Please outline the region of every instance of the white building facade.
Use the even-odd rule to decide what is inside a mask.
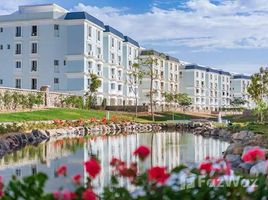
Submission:
[[[140,53],[141,65],[141,69],[146,72],[139,89],[140,95],[140,103],[148,105],[150,104],[150,92],[151,78],[148,74],[151,68],[143,62],[150,60],[156,61],[152,64],[153,83],[152,81],[153,97],[153,104],[157,107],[161,106],[163,108],[167,105],[164,94],[169,93],[175,94],[179,93],[179,82],[180,64],[179,60],[173,57],[167,55],[163,53],[158,52],[154,50],[142,50]],[[177,105],[172,105],[175,106]]]
[[[42,85],[49,85],[52,91],[60,91],[71,92],[75,94],[83,95],[87,90],[90,83],[90,73],[94,73],[98,75],[102,82],[101,86],[98,90],[97,98],[98,104],[101,104],[104,98],[107,98],[109,104],[113,105],[122,104],[124,99],[128,100],[124,92],[125,84],[123,80],[125,67],[124,63],[133,57],[123,58],[127,53],[123,53],[124,46],[131,46],[131,51],[138,51],[139,47],[137,42],[122,35],[121,33],[119,37],[116,30],[105,26],[103,22],[85,12],[69,12],[63,8],[55,4],[43,4],[45,5],[24,6],[20,6],[17,12],[4,16],[0,16],[0,86],[39,90]],[[112,76],[112,67],[116,76]]]

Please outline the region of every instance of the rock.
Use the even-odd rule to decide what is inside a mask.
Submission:
[[[242,161],[240,156],[238,155],[229,154],[227,155],[226,155],[225,159],[226,157],[226,161],[227,159],[230,163],[232,168],[235,168],[239,166],[239,163],[240,165]]]
[[[250,175],[255,175],[264,174],[264,175],[268,174],[268,161],[259,161],[259,162],[251,167],[250,171]]]
[[[238,168],[242,170],[243,172],[248,173],[250,172],[250,170],[254,164],[250,163],[243,163],[239,164]]]
[[[249,131],[243,131],[233,134],[231,138],[233,139],[231,140],[243,140],[252,138],[255,134],[253,132]]]
[[[229,145],[225,152],[225,155],[230,154],[236,155],[240,155],[241,156],[243,152],[244,148],[244,145],[240,143],[233,143]]]
[[[217,129],[212,129],[211,132],[211,136],[219,136],[220,129],[215,128]]]

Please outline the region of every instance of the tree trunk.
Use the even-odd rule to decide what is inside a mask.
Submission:
[[[138,108],[137,105],[138,107],[137,96],[137,91],[135,94],[135,116],[137,119],[138,115]]]
[[[151,69],[151,75],[150,79],[151,77],[150,84],[150,101],[151,115],[152,121],[155,121],[154,117],[153,104],[153,72]]]

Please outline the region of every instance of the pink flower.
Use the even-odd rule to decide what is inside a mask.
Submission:
[[[111,161],[110,162],[111,167],[112,166],[116,166],[120,165],[123,161],[120,160],[120,159],[113,157]]]
[[[56,172],[58,176],[64,175],[64,177],[67,173],[67,166],[65,165],[63,165],[59,167],[56,171]]]
[[[147,156],[148,158],[149,153],[150,155],[150,149],[148,147],[141,145],[143,146],[138,147],[134,152],[133,154],[138,156],[141,160],[144,160]]]
[[[161,167],[155,166],[157,167],[153,167],[147,171],[148,175],[148,180],[151,181],[156,181],[157,183],[164,184],[168,178],[170,174],[166,173],[166,169],[165,167]]]
[[[85,200],[97,200],[97,198],[95,194],[92,190],[93,189],[88,189],[84,191],[82,195],[82,199]]]
[[[80,184],[81,182],[81,175],[79,174],[77,174],[72,177],[72,181],[76,184]]]
[[[242,160],[245,162],[254,162],[258,160],[265,160],[265,152],[259,148],[258,147],[254,147],[256,148],[253,148],[249,150],[242,156]]]
[[[92,158],[90,160],[86,161],[84,165],[85,165],[86,172],[93,178],[94,178],[100,173],[101,169],[101,167],[99,163],[96,159]]]

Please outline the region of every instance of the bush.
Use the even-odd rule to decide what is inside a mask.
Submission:
[[[81,96],[67,96],[69,97],[65,97],[63,100],[63,104],[68,107],[77,108],[82,109],[83,107],[83,97]]]

